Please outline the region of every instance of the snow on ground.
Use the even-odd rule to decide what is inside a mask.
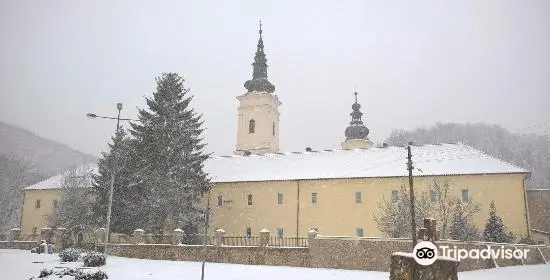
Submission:
[[[246,279],[278,280],[283,279],[323,280],[340,279],[385,280],[389,279],[389,273],[382,272],[303,268],[287,267],[242,265],[230,264],[206,263],[205,279],[241,280]],[[144,260],[109,256],[105,267],[99,269],[105,271],[111,280],[172,279],[200,279],[201,263],[193,262]],[[42,268],[67,267],[81,267],[83,262],[71,263],[60,263],[56,254],[49,255],[41,254],[31,254],[27,251],[17,250],[0,250],[0,279],[19,280],[17,279],[27,280],[31,277],[36,276]],[[546,280],[550,274],[550,265],[533,265],[529,266],[500,268],[487,270],[464,272],[459,273],[459,280],[496,280],[517,279]]]

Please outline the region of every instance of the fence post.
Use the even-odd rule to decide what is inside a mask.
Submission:
[[[178,228],[174,230],[172,234],[171,243],[173,245],[177,245],[182,244],[182,241],[184,232],[182,229]]]
[[[11,228],[9,232],[8,241],[16,241],[20,240],[21,229],[19,228]]]
[[[101,244],[105,243],[106,228],[98,228],[95,232],[95,236],[96,240],[95,240],[97,244]]]
[[[264,228],[260,232],[260,247],[267,247],[269,243],[270,233],[270,231]]]
[[[224,245],[224,240],[225,230],[224,230],[220,228],[215,231],[215,246],[220,246]]]
[[[314,229],[312,229],[308,231],[308,247],[312,246],[312,245],[318,234],[318,232]]]
[[[134,244],[138,244],[143,243],[143,236],[144,230],[142,229],[135,229],[132,236],[132,243]]]

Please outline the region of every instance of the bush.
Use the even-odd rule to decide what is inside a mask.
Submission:
[[[74,262],[78,261],[82,252],[81,250],[72,248],[69,248],[64,250],[59,253],[59,256],[62,262]]]
[[[55,278],[59,278],[63,279],[63,276],[73,276],[75,280],[98,280],[109,279],[106,273],[102,271],[99,271],[87,273],[80,271],[82,270],[71,268],[73,269],[65,268],[65,269],[54,272],[52,270],[44,269],[40,272],[39,278],[45,278],[51,275],[55,275]],[[36,278],[32,277],[31,280]]]
[[[101,253],[93,252],[86,254],[83,258],[85,268],[86,267],[97,267],[102,266],[106,264],[106,256]]]

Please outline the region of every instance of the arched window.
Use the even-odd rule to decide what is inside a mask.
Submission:
[[[249,133],[255,133],[255,120],[253,119],[252,118],[249,122]]]
[[[275,134],[275,124],[273,121],[272,131],[273,137]]]

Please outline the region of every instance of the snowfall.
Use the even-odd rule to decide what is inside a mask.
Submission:
[[[205,270],[205,279],[218,279],[231,280],[254,279],[271,280],[290,279],[319,280],[338,279],[385,280],[389,279],[389,273],[383,272],[361,271],[286,267],[241,265],[231,264],[207,263]],[[108,256],[107,265],[98,269],[107,273],[109,279],[119,280],[162,279],[200,279],[201,271],[201,262],[165,261],[136,259]],[[82,262],[68,263],[60,263],[57,254],[32,254],[27,251],[1,249],[0,254],[0,279],[13,280],[22,279],[26,280],[39,275],[40,270],[64,267],[74,268],[83,266]],[[497,280],[514,279],[547,280],[550,274],[550,264],[508,267],[459,273],[459,280]],[[98,268],[82,268],[88,271],[94,271]]]

